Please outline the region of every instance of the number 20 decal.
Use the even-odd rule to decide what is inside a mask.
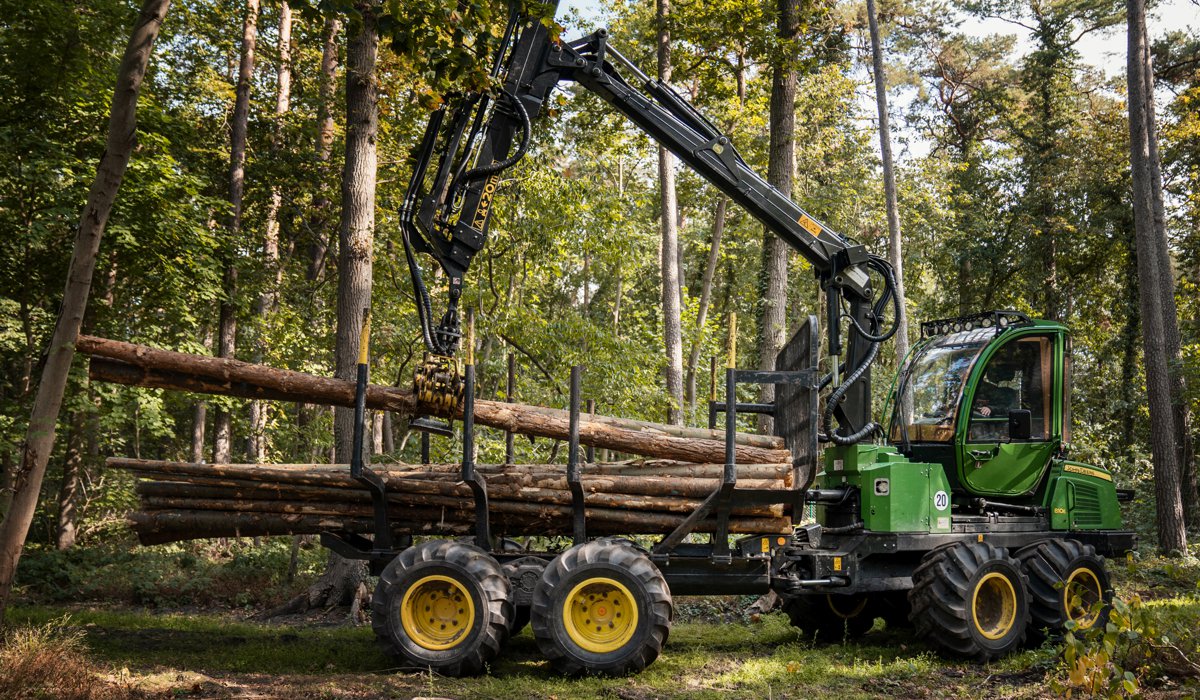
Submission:
[[[938,491],[934,496],[934,505],[937,510],[945,510],[949,505],[949,498],[947,492],[943,491]]]

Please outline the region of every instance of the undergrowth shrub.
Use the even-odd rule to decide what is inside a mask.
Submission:
[[[1051,682],[1053,689],[1068,699],[1076,694],[1088,697],[1122,698],[1139,696],[1146,685],[1182,682],[1200,677],[1200,664],[1196,660],[1200,645],[1200,634],[1195,627],[1200,615],[1200,600],[1193,598],[1173,598],[1146,602],[1134,595],[1130,600],[1114,599],[1107,626],[1078,631],[1073,620],[1068,622],[1062,650],[1062,677]]]
[[[0,698],[7,700],[40,700],[50,698],[58,700],[113,700],[144,697],[139,691],[108,676],[106,669],[96,665],[87,658],[83,643],[83,631],[67,627],[68,618],[64,618],[39,626],[14,628],[6,633],[0,643]]]
[[[77,547],[63,551],[47,548],[31,549],[23,556],[17,580],[21,595],[37,603],[76,603],[94,601],[129,604],[156,608],[205,607],[269,607],[289,598],[319,574],[325,557],[316,544],[301,550],[296,577],[291,583],[287,581],[291,538],[267,538],[256,544],[249,540],[198,542],[131,548],[121,542],[106,546]]]

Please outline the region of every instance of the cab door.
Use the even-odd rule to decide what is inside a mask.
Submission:
[[[1057,329],[1023,332],[999,340],[986,350],[974,369],[962,405],[965,415],[960,416],[956,438],[960,481],[971,494],[995,497],[1014,497],[1030,494],[1037,488],[1062,440],[1061,420],[1055,396],[1063,396],[1062,376],[1063,332]],[[1029,411],[1030,435],[1026,438],[1010,432],[1010,419],[1016,411]]]

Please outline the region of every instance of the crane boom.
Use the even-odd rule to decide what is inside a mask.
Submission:
[[[876,430],[870,414],[870,367],[880,346],[896,329],[882,330],[885,306],[896,303],[891,269],[885,261],[827,226],[765,180],[745,162],[729,138],[663,81],[650,78],[609,43],[609,33],[603,29],[571,42],[554,41],[543,22],[512,15],[494,62],[493,75],[502,85],[495,95],[467,93],[434,113],[416,153],[414,172],[400,217],[426,346],[434,354],[453,355],[459,342],[457,302],[472,258],[486,244],[493,200],[503,171],[521,159],[530,145],[532,120],[540,116],[553,89],[561,82],[571,81],[593,92],[756,218],[811,263],[825,294],[829,354],[834,357],[828,383],[835,387],[827,398],[824,437],[842,445],[858,441]],[[433,328],[429,298],[412,252],[430,253],[440,264],[449,279],[449,307],[437,326]],[[843,319],[848,319],[849,339],[843,362]],[[870,272],[875,272],[884,282],[877,296]],[[439,164],[431,177],[427,168],[436,155]],[[838,430],[831,430],[831,419],[837,418]]]

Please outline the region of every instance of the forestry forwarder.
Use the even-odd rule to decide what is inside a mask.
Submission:
[[[726,137],[664,83],[647,76],[609,44],[605,29],[571,42],[557,42],[541,22],[513,15],[491,70],[500,90],[460,96],[431,115],[400,217],[425,343],[431,356],[415,381],[425,403],[461,406],[464,423],[463,479],[476,495],[475,541],[391,539],[384,487],[356,453],[351,470],[375,493],[377,531],[374,539],[327,532],[322,541],[344,555],[368,559],[381,578],[372,603],[373,625],[384,647],[406,663],[454,676],[482,671],[508,638],[530,621],[540,649],[560,672],[619,674],[638,671],[657,658],[671,626],[673,595],[778,593],[793,623],[822,639],[839,639],[868,631],[876,617],[914,624],[918,634],[951,653],[981,660],[994,659],[1043,634],[1104,624],[1111,592],[1103,558],[1132,550],[1136,537],[1120,527],[1119,494],[1108,471],[1066,459],[1070,399],[1069,334],[1063,325],[1002,311],[927,323],[895,382],[887,441],[863,442],[884,432],[871,418],[870,366],[895,328],[883,329],[884,311],[897,303],[890,265],[813,218],[749,168]],[[474,368],[468,341],[465,375],[460,377],[452,359],[461,338],[457,304],[470,261],[486,242],[491,203],[501,175],[527,152],[533,120],[560,81],[573,81],[597,94],[765,224],[811,263],[828,302],[825,311],[830,373],[819,375],[817,317],[810,316],[778,356],[775,371],[735,370],[732,332],[724,402],[710,405],[710,424],[725,412],[727,461],[721,485],[676,530],[645,549],[623,538],[588,539],[579,462],[579,372],[572,371],[570,448],[566,473],[574,498],[574,546],[562,552],[521,550],[491,536],[485,482],[473,469]],[[794,486],[787,491],[738,487],[733,436],[738,412],[769,413],[794,457]],[[727,527],[732,507],[784,503],[797,526],[792,534],[745,535],[731,545]],[[435,328],[415,253],[433,255],[449,278],[449,309]],[[737,383],[774,383],[778,399],[771,405],[737,403]],[[697,524],[710,518],[718,525],[707,543],[684,542]],[[359,431],[366,378],[365,353],[360,366]],[[818,506],[815,524],[800,525],[807,504]]]

